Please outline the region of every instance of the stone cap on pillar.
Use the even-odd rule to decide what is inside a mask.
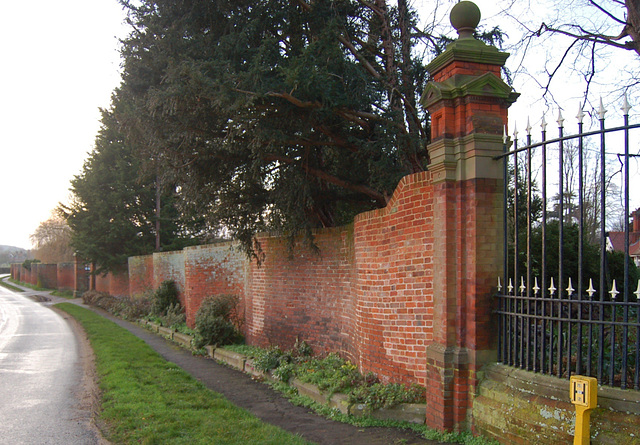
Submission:
[[[450,20],[452,25],[458,32],[459,38],[448,45],[443,53],[426,66],[427,71],[434,77],[442,68],[448,65],[453,61],[469,62],[490,65],[503,66],[510,54],[505,52],[501,52],[496,48],[476,39],[474,35],[475,30],[480,20],[481,16],[480,10],[473,2],[467,1],[461,1],[452,8],[450,15]]]

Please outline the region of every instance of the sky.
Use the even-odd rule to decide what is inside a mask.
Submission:
[[[2,1],[0,8],[0,43],[2,50],[2,62],[0,66],[0,188],[2,196],[0,207],[0,244],[31,249],[30,236],[42,221],[47,220],[59,202],[68,200],[70,180],[81,171],[85,159],[93,146],[100,123],[99,107],[109,107],[111,93],[119,83],[119,69],[118,38],[126,35],[123,10],[116,0],[33,0],[28,2],[18,1]]]
[[[70,179],[81,172],[84,161],[92,149],[99,126],[99,108],[109,108],[111,93],[120,82],[119,69],[118,38],[126,37],[125,14],[117,0],[34,0],[30,2],[4,2],[0,5],[2,62],[0,66],[0,188],[2,195],[0,218],[0,244],[31,248],[30,236],[61,202],[68,202]],[[482,12],[481,26],[489,28],[499,24],[509,37],[506,50],[513,52],[506,65],[514,72],[514,87],[522,95],[510,110],[509,135],[516,123],[523,130],[529,117],[535,135],[540,133],[539,123],[543,112],[547,114],[547,121],[554,122],[558,112],[556,102],[563,105],[569,132],[575,133],[575,117],[582,90],[578,86],[580,78],[565,72],[553,86],[554,97],[541,98],[536,79],[544,78],[546,52],[555,45],[562,50],[562,41],[540,39],[530,48],[525,59],[516,48],[510,49],[509,45],[522,31],[524,25],[535,26],[559,13],[553,6],[556,2],[541,0],[534,4],[535,13],[528,9],[530,2],[506,0],[475,0]],[[423,23],[434,22],[439,23],[439,30],[454,36],[447,17],[456,0],[442,0],[440,8],[434,13],[430,8],[434,0],[415,0],[411,3],[421,12]],[[631,54],[619,57],[603,49],[602,62],[613,66],[603,78],[615,81],[615,75],[624,75],[627,64],[637,70],[639,60]],[[619,119],[620,96],[608,94],[604,97],[611,116]],[[599,87],[605,92],[611,86],[594,84],[592,97],[597,97]],[[632,165],[632,174],[640,181],[637,163]],[[640,206],[640,199],[633,208]]]

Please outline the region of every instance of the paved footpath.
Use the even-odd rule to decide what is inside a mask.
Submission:
[[[143,340],[165,359],[179,366],[210,389],[225,396],[233,403],[247,410],[265,422],[278,426],[317,444],[336,445],[364,444],[368,445],[423,444],[441,444],[441,442],[426,440],[412,432],[391,428],[362,428],[326,419],[305,408],[296,406],[265,384],[255,381],[248,375],[220,364],[209,358],[197,356],[160,336],[152,333],[136,324],[119,319],[99,309],[83,305],[80,300],[68,300],[50,295],[46,292],[28,291],[21,295],[37,298],[48,297],[51,301],[43,304],[52,304],[60,302],[71,302],[90,309],[111,320]]]

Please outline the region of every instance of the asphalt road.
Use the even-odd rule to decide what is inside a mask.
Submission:
[[[71,328],[63,318],[51,309],[26,297],[0,287],[0,444],[52,444],[95,444],[99,441],[90,425],[91,415],[81,404],[83,371],[80,361],[79,346]]]

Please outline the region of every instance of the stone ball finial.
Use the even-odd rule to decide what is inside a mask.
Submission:
[[[452,25],[457,31],[460,39],[465,38],[473,38],[473,33],[480,21],[481,17],[480,10],[476,4],[470,1],[461,1],[452,8],[450,15],[450,21]]]

